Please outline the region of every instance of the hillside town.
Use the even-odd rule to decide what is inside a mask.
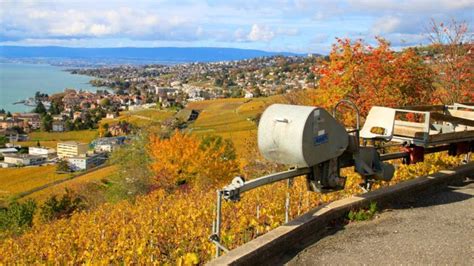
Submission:
[[[66,88],[63,92],[50,95],[39,92],[22,103],[35,107],[30,113],[11,113],[2,109],[0,113],[0,133],[2,152],[4,159],[0,166],[11,167],[56,163],[60,159],[67,158],[70,169],[83,170],[104,161],[103,152],[112,152],[110,147],[99,153],[91,146],[95,153],[78,152],[70,157],[61,155],[59,144],[56,150],[42,147],[34,147],[22,154],[16,154],[22,141],[28,141],[30,132],[40,131],[45,132],[63,132],[99,128],[101,119],[117,119],[121,112],[142,110],[152,108],[166,110],[181,110],[191,102],[227,98],[245,98],[264,97],[291,92],[297,90],[311,89],[317,87],[319,78],[314,70],[324,58],[310,54],[306,56],[280,56],[264,57],[235,61],[203,63],[192,63],[173,65],[127,65],[112,67],[69,69],[69,73],[92,76],[91,84],[99,88],[94,92],[78,89]],[[115,137],[128,135],[132,129],[129,123],[122,121],[118,123],[103,125],[101,137],[111,137],[116,145]],[[182,121],[162,120],[162,126],[173,128],[182,128]],[[431,64],[432,55],[425,48],[416,51],[422,56],[427,64]],[[193,111],[192,115],[195,119],[199,113]],[[94,142],[100,143],[109,141],[102,139]]]
[[[91,83],[100,87],[105,86],[110,88],[118,95],[131,95],[140,96],[141,101],[149,103],[157,101],[164,104],[182,103],[188,101],[196,101],[207,99],[234,97],[252,97],[267,96],[284,93],[294,89],[315,88],[315,77],[311,69],[320,57],[312,55],[305,57],[290,56],[286,57],[281,56],[265,57],[244,60],[206,63],[192,63],[166,66],[168,65],[125,66],[109,68],[80,69],[70,70],[72,74],[81,74],[96,77]]]
[[[31,113],[11,113],[5,110],[0,110],[0,136],[9,142],[14,143],[28,140],[28,133],[35,131],[58,132],[98,128],[98,124],[103,118],[112,119],[117,118],[122,111],[133,111],[151,108],[171,109],[180,110],[190,102],[233,97],[240,98],[249,98],[275,95],[301,89],[314,88],[317,79],[311,69],[318,60],[317,56],[310,55],[306,57],[291,56],[287,57],[279,56],[258,58],[236,61],[166,65],[124,66],[108,68],[89,68],[69,70],[72,74],[83,74],[95,77],[90,83],[101,88],[94,92],[67,88],[63,92],[50,95],[37,92],[35,96],[23,101],[34,108]],[[113,136],[127,134],[130,130],[126,124],[108,126],[109,136]]]

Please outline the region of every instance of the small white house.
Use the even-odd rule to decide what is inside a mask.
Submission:
[[[10,164],[20,166],[37,165],[45,163],[46,160],[47,159],[41,156],[26,154],[8,154],[4,156],[4,162]]]
[[[0,168],[7,168],[16,166],[14,164],[10,164],[2,161],[0,161]]]
[[[53,121],[52,126],[52,131],[55,132],[61,132],[65,131],[65,123],[62,121]]]
[[[253,93],[249,91],[245,91],[245,95],[244,98],[253,98],[254,97]]]
[[[118,144],[108,143],[104,143],[106,144],[97,144],[94,148],[95,151],[98,152],[111,152],[119,146]]]
[[[110,112],[106,114],[106,118],[109,119],[113,119],[117,118],[117,114],[113,112]]]
[[[10,147],[12,148],[0,148],[0,155],[1,155],[16,153],[19,151],[16,148]]]
[[[68,163],[70,168],[74,171],[87,170],[94,167],[98,166],[102,164],[106,161],[106,154],[104,153],[96,153],[98,154],[94,154],[85,156],[72,157],[64,158],[66,159]]]
[[[34,147],[34,146],[28,148],[28,154],[33,155],[41,156],[45,158],[52,158],[56,157],[56,150],[52,148],[42,147]]]

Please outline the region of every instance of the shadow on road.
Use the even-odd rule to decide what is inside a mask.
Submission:
[[[466,179],[462,180],[455,181],[447,186],[430,189],[422,192],[415,195],[405,197],[399,201],[395,201],[390,205],[384,207],[384,209],[401,209],[416,208],[420,208],[438,205],[443,205],[467,200],[472,198],[473,196],[458,190],[471,184],[474,183],[474,180],[470,179]],[[434,196],[436,193],[436,197]]]
[[[448,204],[467,200],[472,198],[474,196],[458,191],[460,188],[466,189],[466,187],[474,182],[472,179],[466,179],[464,180],[459,180],[449,184],[448,186],[436,187],[424,191],[415,195],[409,196],[393,201],[389,205],[381,206],[381,210],[394,209],[401,209],[420,208],[438,205]],[[335,234],[346,229],[345,228],[348,223],[345,217],[331,221],[324,230],[320,230],[317,234],[307,236],[301,241],[294,245],[279,256],[275,257],[263,265],[283,265],[293,259],[296,255],[317,242],[322,239]]]

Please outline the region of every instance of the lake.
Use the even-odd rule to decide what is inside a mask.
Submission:
[[[94,87],[88,83],[93,77],[81,75],[75,75],[65,72],[63,68],[49,65],[41,64],[9,63],[0,63],[0,109],[4,109],[11,112],[27,112],[33,108],[20,104],[13,105],[13,103],[34,96],[37,90],[43,93],[51,94],[61,92],[66,88],[80,89],[94,91],[99,88]]]

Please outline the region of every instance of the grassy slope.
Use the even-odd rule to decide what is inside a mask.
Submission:
[[[112,176],[116,171],[117,167],[113,165],[112,166],[108,166],[89,173],[85,174],[73,179],[64,182],[47,188],[31,194],[26,198],[31,198],[37,200],[38,202],[42,202],[47,199],[51,195],[56,194],[60,194],[65,191],[66,188],[73,188],[87,183],[91,183],[99,181],[102,179],[106,179]]]
[[[0,199],[7,199],[18,194],[56,181],[73,177],[74,174],[57,174],[55,171],[57,166],[51,165],[46,166],[36,167],[0,169]],[[54,185],[33,193],[24,198],[32,198],[42,201],[52,194],[58,194],[64,191],[66,187],[70,188],[90,182],[94,182],[112,176],[116,170],[116,166],[108,166],[82,175],[78,173],[80,176],[56,185]]]
[[[107,124],[112,124],[116,123],[120,121],[126,121],[139,127],[147,126],[156,123],[160,122],[167,118],[171,117],[175,112],[171,111],[161,110],[153,108],[151,109],[147,109],[143,110],[133,111],[122,112],[118,118],[112,119],[102,119],[100,124],[109,123]]]
[[[66,178],[70,176],[70,174],[57,174],[55,171],[57,166],[51,165],[35,167],[14,168],[0,169],[0,198],[4,198],[9,197],[21,192],[27,191],[54,181]]]
[[[62,141],[70,141],[72,140],[89,143],[95,138],[97,137],[97,130],[82,130],[78,131],[58,132],[33,132],[29,134],[30,141],[23,142],[19,142],[20,145],[25,146],[36,146],[38,140],[42,146],[48,146],[46,147],[56,148],[57,142]]]
[[[191,132],[198,135],[215,134],[232,140],[238,152],[242,157],[246,150],[246,145],[255,145],[256,141],[257,124],[253,120],[259,114],[263,112],[266,106],[272,103],[282,101],[281,97],[270,97],[268,98],[244,99],[240,98],[236,99],[221,99],[190,103],[187,107],[189,109],[195,109],[201,111],[197,120],[190,125]]]
[[[48,165],[49,166],[18,168],[0,169],[0,199],[4,199],[15,195],[70,176],[72,174],[55,174],[56,166]],[[97,138],[97,130],[82,130],[80,131],[56,132],[34,132],[30,134],[30,141],[18,143],[24,146],[36,146],[38,141],[44,146],[56,148],[57,142],[73,140],[90,143],[93,139]],[[39,199],[43,199],[51,194],[62,192],[65,187],[75,186],[80,183],[91,182],[107,177],[114,171],[115,167],[106,167],[79,177],[75,179],[53,186],[38,192],[33,193],[30,197]],[[158,109],[148,109],[132,112],[127,112],[120,116],[116,121],[123,120],[127,120],[139,126],[145,126],[162,120],[172,116],[175,112],[156,110]],[[104,123],[112,121],[104,119]]]

